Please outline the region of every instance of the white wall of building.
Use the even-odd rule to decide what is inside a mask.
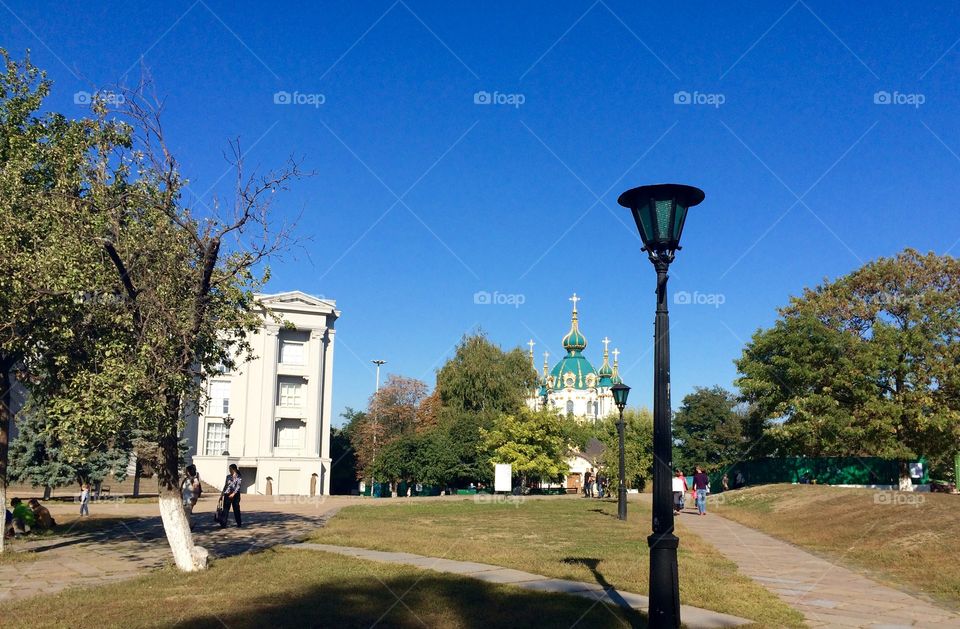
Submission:
[[[210,378],[205,384],[207,395],[206,403],[187,419],[185,432],[190,448],[188,457],[197,467],[202,480],[221,487],[230,462],[240,467],[245,493],[311,495],[330,494],[330,437],[332,406],[332,381],[335,334],[334,323],[340,314],[334,302],[295,291],[275,295],[262,295],[259,300],[283,321],[267,318],[264,326],[250,338],[255,358],[238,366],[237,371]],[[226,432],[223,420],[227,413],[234,421],[229,432],[229,442],[225,443]],[[222,454],[224,446],[229,452],[229,457]]]

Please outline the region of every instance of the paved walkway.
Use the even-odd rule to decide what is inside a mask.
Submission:
[[[701,517],[688,510],[678,517],[679,525],[701,537],[738,565],[740,572],[759,582],[803,614],[811,627],[868,627],[877,628],[910,627],[960,627],[960,616],[915,597],[876,582],[768,535],[713,514]],[[945,560],[949,561],[950,550],[945,549]],[[678,534],[682,541],[682,529]]]
[[[100,529],[72,535],[68,533],[47,539],[14,542],[12,550],[36,552],[37,557],[31,561],[0,564],[0,602],[28,597],[33,595],[54,593],[73,586],[93,586],[136,577],[150,570],[172,563],[172,557],[155,504],[125,504],[102,502],[91,506],[95,516],[122,516],[136,518]],[[221,530],[212,519],[217,496],[205,496],[197,506],[193,519],[195,543],[208,549],[212,558],[233,556],[276,545],[300,541],[313,529],[320,526],[344,504],[356,503],[358,499],[347,497],[310,498],[253,496],[243,498],[244,527],[234,528],[231,514],[229,527]],[[76,510],[76,504],[49,502],[48,506],[55,517]]]
[[[298,543],[289,547],[334,553],[359,559],[412,566],[422,569],[464,576],[494,584],[505,584],[536,591],[560,593],[584,597],[599,602],[640,610],[646,613],[648,606],[648,597],[637,594],[624,592],[599,584],[557,579],[513,569],[482,563],[458,561],[400,552],[391,552],[313,543]],[[741,626],[752,622],[742,618],[689,606],[683,605],[680,610],[684,626],[694,629],[706,629]]]

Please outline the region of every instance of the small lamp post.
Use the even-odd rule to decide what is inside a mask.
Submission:
[[[669,319],[667,303],[667,272],[678,248],[688,209],[701,203],[705,197],[703,190],[690,186],[677,184],[658,184],[634,188],[622,193],[617,202],[631,211],[650,261],[657,272],[655,332],[654,413],[653,533],[647,538],[650,550],[649,608],[648,615],[649,626],[653,628],[680,628],[680,608],[677,557],[678,539],[674,534],[671,481],[672,471],[672,437],[670,396]]]
[[[224,456],[229,456],[229,441],[230,429],[235,420],[228,414],[223,418],[223,422],[225,427],[225,448],[222,454]]]
[[[618,504],[618,519],[626,521],[627,517],[627,502],[625,478],[625,451],[624,422],[623,415],[627,402],[630,387],[625,385],[621,382],[616,384],[611,387],[611,392],[613,396],[615,404],[619,411],[619,420],[617,423],[619,447]]]

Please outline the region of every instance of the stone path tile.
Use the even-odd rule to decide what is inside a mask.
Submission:
[[[690,530],[737,564],[741,572],[760,583],[803,614],[811,627],[866,627],[877,629],[884,627],[960,627],[960,615],[890,587],[885,586],[846,568],[839,566],[792,545],[712,513],[702,517],[686,511],[678,517],[678,535],[683,541],[683,529]]]
[[[605,588],[599,585],[551,578],[514,569],[473,562],[462,562],[417,555],[314,543],[299,543],[288,546],[292,548],[329,552],[368,560],[414,566],[435,571],[456,574],[491,583],[506,584],[535,591],[561,593],[583,597],[602,603],[635,609],[646,612],[648,605],[648,597],[642,595]],[[681,615],[684,627],[709,629],[739,626],[749,624],[749,620],[693,607],[681,605]]]

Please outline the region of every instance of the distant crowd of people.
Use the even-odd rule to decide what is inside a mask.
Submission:
[[[609,495],[609,482],[607,478],[599,474],[595,474],[593,470],[588,470],[584,475],[584,480],[582,490],[584,497],[591,498],[593,497],[602,498]]]

